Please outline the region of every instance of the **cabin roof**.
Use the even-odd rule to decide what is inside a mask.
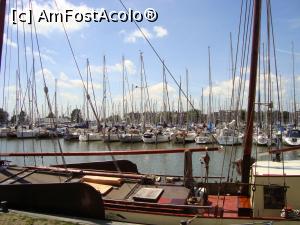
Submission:
[[[300,160],[291,160],[287,161],[284,161],[284,172],[283,171],[283,162],[263,161],[259,161],[253,164],[252,167],[253,174],[256,176],[283,176],[284,173],[287,177],[288,176],[300,176]]]

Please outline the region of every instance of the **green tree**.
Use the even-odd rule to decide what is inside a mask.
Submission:
[[[10,120],[11,123],[14,124],[16,123],[16,115],[13,115]]]
[[[47,117],[48,118],[55,118],[55,116],[53,112],[50,112]]]
[[[21,124],[25,123],[27,114],[26,113],[26,112],[22,110],[19,114],[19,123]]]
[[[0,123],[7,123],[8,121],[9,114],[1,108],[0,109]]]
[[[81,110],[79,109],[74,109],[71,113],[71,122],[75,122],[78,123],[83,122],[82,113],[81,115]]]

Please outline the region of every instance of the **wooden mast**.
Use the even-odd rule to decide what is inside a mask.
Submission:
[[[5,18],[6,6],[6,0],[0,0],[0,68],[1,70],[2,55],[2,51],[4,35]]]
[[[254,0],[254,7],[253,30],[252,40],[251,63],[250,72],[249,93],[248,97],[247,120],[247,125],[245,130],[244,151],[243,159],[242,174],[242,183],[249,183],[249,175],[251,163],[251,152],[253,137],[253,122],[255,110],[255,98],[257,73],[258,55],[259,51],[260,29],[261,7],[261,0]],[[249,194],[249,187],[243,185],[242,194],[247,195]]]

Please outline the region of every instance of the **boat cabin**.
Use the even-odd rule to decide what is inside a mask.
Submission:
[[[251,197],[253,197],[253,215],[258,217],[262,216],[267,217],[267,216],[278,217],[281,213],[283,209],[300,209],[300,196],[297,192],[300,190],[300,160],[291,160],[293,161],[277,162],[263,161],[259,161],[252,165],[252,170],[251,183],[256,185],[251,187]]]

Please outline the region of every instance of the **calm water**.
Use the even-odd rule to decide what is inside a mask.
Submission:
[[[184,162],[184,158],[182,153],[178,154],[167,154],[127,156],[115,156],[116,159],[125,159],[130,160],[138,166],[139,172],[144,173],[160,174],[179,175],[183,175]],[[9,140],[5,139],[0,139],[0,148],[1,152],[48,152],[59,151],[57,140],[48,140],[26,139],[27,140],[13,139]],[[223,172],[223,176],[227,177],[229,171],[229,177],[235,179],[239,177],[234,170],[232,173],[232,165],[229,170],[230,158],[240,159],[242,156],[242,146],[227,146],[223,151],[209,152],[210,159],[209,172],[209,176],[220,176],[222,171],[222,165],[224,160]],[[122,150],[151,149],[163,149],[190,147],[201,147],[201,145],[197,145],[194,143],[184,145],[168,143],[162,143],[157,145],[153,144],[136,143],[132,144],[125,144],[118,142],[110,143],[111,150]],[[67,142],[60,138],[61,147],[64,152],[77,151],[107,151],[108,147],[106,143],[100,142]],[[10,157],[9,160],[18,165],[48,165],[62,163],[61,157]],[[66,157],[67,163],[86,162],[112,160],[111,156],[78,156],[74,157]],[[203,165],[200,160],[206,154],[201,152],[202,153],[193,153],[193,170],[194,176],[203,176],[205,172]],[[254,158],[257,152],[257,160],[267,160],[271,158],[266,152],[268,148],[253,146],[252,151]],[[300,157],[300,151],[284,153],[286,160],[299,159]]]

